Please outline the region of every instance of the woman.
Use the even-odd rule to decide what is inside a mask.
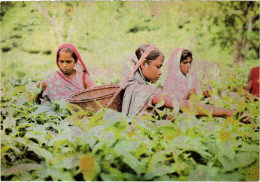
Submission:
[[[189,50],[182,48],[178,48],[173,51],[171,56],[168,62],[168,64],[167,68],[168,68],[164,86],[163,91],[168,94],[172,95],[180,100],[182,99],[187,101],[192,93],[197,93],[200,97],[201,95],[201,91],[200,84],[198,78],[196,74],[190,71],[193,58],[192,56],[192,52]],[[207,91],[203,92],[206,97],[210,95],[206,92]]]
[[[154,83],[159,79],[161,74],[162,74],[160,69],[162,65],[164,60],[164,56],[162,52],[158,48],[154,47],[149,47],[153,49],[145,58],[144,62],[140,66],[131,78],[127,82],[123,83],[129,74],[134,68],[137,63],[142,56],[143,53],[148,53],[144,51],[151,45],[146,44],[141,46],[136,50],[134,55],[130,56],[123,67],[122,74],[121,84],[123,89],[125,90],[123,100],[122,108],[122,112],[129,116],[133,116],[152,107],[152,100],[154,96],[159,95],[160,91],[148,85],[148,81]]]
[[[38,96],[38,102],[40,97],[46,98],[46,99],[51,101],[54,100],[62,100],[62,99],[66,100],[74,92],[88,88],[94,87],[95,85],[90,76],[85,65],[80,56],[76,48],[71,44],[63,44],[57,49],[56,59],[56,63],[59,69],[55,72],[47,76],[46,81],[40,82],[37,86],[42,86],[42,92]]]

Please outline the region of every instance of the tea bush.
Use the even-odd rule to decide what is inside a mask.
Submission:
[[[80,117],[89,113],[79,108],[78,113],[72,109],[76,106],[63,102],[56,102],[37,105],[33,100],[33,96],[40,91],[35,85],[37,81],[28,76],[23,78],[15,77],[3,81],[1,89],[1,180],[33,181],[56,180],[68,181],[81,180],[107,180],[112,181],[135,180],[198,180],[225,180],[230,181],[259,180],[259,102],[255,102],[251,97],[246,99],[242,88],[232,95],[229,94],[230,90],[226,90],[226,95],[219,95],[212,90],[212,97],[205,102],[225,107],[249,112],[253,117],[254,122],[247,124],[240,122],[239,117],[229,118],[219,118],[210,116],[206,117],[195,117],[190,110],[176,116],[170,109],[156,110],[157,115],[137,116],[133,118],[127,118],[120,113],[109,109],[102,109],[89,117]],[[173,120],[166,120],[165,114],[171,115]],[[114,83],[118,82],[118,78],[114,76]],[[235,82],[237,89],[242,85]],[[228,74],[235,74],[233,71]],[[101,79],[99,83],[104,83]]]

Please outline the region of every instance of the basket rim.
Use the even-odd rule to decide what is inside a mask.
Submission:
[[[86,99],[76,99],[72,98],[83,93],[90,91],[107,88],[111,88],[115,87],[120,88],[120,85],[118,84],[109,84],[107,85],[103,85],[90,88],[82,90],[83,91],[79,91],[69,96],[68,101],[71,102],[78,102],[76,103],[85,102],[90,102],[94,100],[100,100],[114,95],[115,93],[116,92],[109,93],[104,96],[94,97]]]
[[[80,99],[79,100],[73,99],[75,100],[71,99],[68,101],[71,103],[87,103],[92,102],[98,100],[104,99],[110,97],[112,97],[114,94],[115,93],[111,94],[100,97],[87,99],[82,99],[84,100]]]

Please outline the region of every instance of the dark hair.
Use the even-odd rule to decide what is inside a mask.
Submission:
[[[148,64],[150,64],[151,61],[154,60],[160,56],[163,56],[164,57],[163,53],[157,48],[155,46],[155,50],[151,51],[146,58]],[[150,45],[151,44],[144,44],[142,45],[138,48],[137,49],[135,52],[136,56],[137,56],[138,60],[140,59],[142,55],[145,51]]]
[[[184,61],[185,60],[189,57],[190,57],[192,61],[193,58],[192,57],[192,52],[190,50],[184,49],[182,52],[180,62]]]
[[[66,52],[71,53],[73,58],[74,58],[74,59],[76,63],[78,59],[76,55],[70,48],[64,47],[65,48],[62,48],[58,51],[57,58],[58,61],[60,54],[60,52]]]

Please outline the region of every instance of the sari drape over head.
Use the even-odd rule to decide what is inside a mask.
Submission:
[[[196,93],[200,95],[201,95],[200,83],[199,82],[197,75],[190,70],[190,72],[185,76],[182,72],[180,68],[180,61],[182,53],[183,49],[185,48],[178,48],[173,51],[167,64],[167,73],[164,85],[163,92],[168,94],[173,97],[178,99],[179,101],[187,94],[190,89],[196,88]]]
[[[62,44],[58,49],[56,55],[56,62],[58,66],[58,64],[57,55],[60,49],[65,48],[69,48],[74,52],[78,59],[78,60],[74,68],[76,70],[76,74],[74,78],[70,79],[59,70],[47,76],[47,77],[44,81],[47,85],[47,87],[43,93],[42,96],[50,100],[58,100],[65,99],[67,102],[67,98],[74,92],[82,90],[86,88],[85,81],[86,74],[90,75],[89,74],[85,65],[81,58],[81,57],[76,48],[71,44]]]
[[[147,81],[143,75],[141,71],[141,68],[139,67],[132,77],[126,82],[125,81],[125,80],[129,74],[134,68],[138,61],[136,55],[133,55],[128,58],[123,67],[121,81],[121,85],[124,90],[125,90],[123,98],[122,108],[122,112],[127,116],[132,117],[136,115],[140,112],[145,110],[146,109],[150,106],[152,106],[152,98],[157,94],[161,92],[151,86],[149,86]]]

